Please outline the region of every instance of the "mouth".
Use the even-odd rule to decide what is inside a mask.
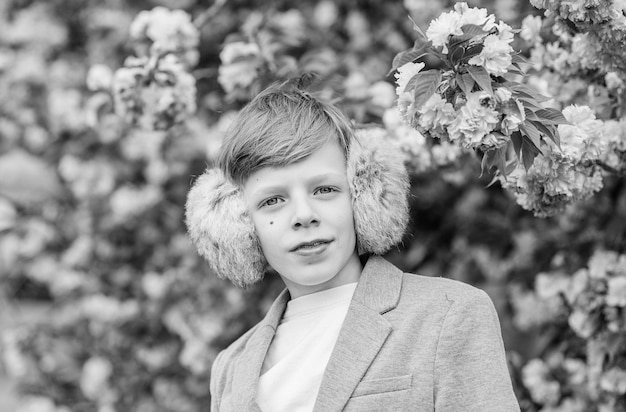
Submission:
[[[300,243],[290,250],[292,252],[301,251],[312,250],[325,245],[329,244],[332,240],[322,239],[316,239],[316,240],[305,242]]]

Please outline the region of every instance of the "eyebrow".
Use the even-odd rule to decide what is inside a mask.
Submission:
[[[342,179],[342,181],[346,179],[346,176],[338,173],[331,172],[314,175],[308,179],[307,178],[307,183],[311,185],[316,185],[326,181],[329,179]],[[264,186],[259,189],[252,192],[252,196],[263,196],[281,191],[284,186],[279,184]]]

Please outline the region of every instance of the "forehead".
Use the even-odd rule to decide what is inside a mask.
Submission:
[[[308,156],[303,159],[285,166],[273,167],[264,167],[252,173],[245,181],[243,186],[245,192],[254,192],[284,185],[304,183],[312,183],[321,182],[327,180],[346,180],[346,162],[344,152],[338,142],[334,140],[329,140],[318,149]]]

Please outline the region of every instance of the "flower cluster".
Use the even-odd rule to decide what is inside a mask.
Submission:
[[[533,402],[541,406],[540,412],[585,412],[589,410],[590,405],[585,393],[587,381],[588,365],[583,361],[577,358],[564,356],[560,353],[554,353],[549,356],[547,360],[536,358],[529,361],[522,369],[522,382],[528,391]]]
[[[313,71],[321,74],[329,68],[312,68],[306,69],[298,67],[297,57],[310,39],[307,35],[308,26],[301,11],[293,9],[283,12],[277,12],[270,15],[265,15],[259,11],[253,12],[248,16],[241,28],[241,36],[234,36],[226,41],[220,54],[221,64],[219,68],[218,80],[230,100],[248,100],[265,85],[268,79],[282,79],[294,76],[305,71]],[[323,26],[330,19],[332,24],[335,6],[328,3],[321,2],[315,10],[320,20],[317,24]]]
[[[626,172],[626,119],[621,119],[619,120],[609,120],[604,122],[602,133],[608,140],[609,147],[602,158],[602,162],[615,170]]]
[[[551,142],[542,146],[543,154],[538,155],[531,166],[527,170],[520,164],[508,175],[497,176],[503,187],[510,190],[523,208],[533,211],[539,217],[552,216],[564,210],[566,206],[578,201],[586,199],[603,187],[601,168],[594,163],[604,156],[608,149],[609,139],[602,134],[603,122],[597,119],[589,107],[569,106],[562,112],[571,124],[557,126],[561,137],[559,146]]]
[[[577,271],[572,277],[565,295],[568,303],[572,308],[568,320],[569,325],[578,336],[586,339],[604,333],[620,333],[626,329],[626,284],[626,256],[610,251],[597,251],[588,262],[588,267]]]
[[[590,258],[586,267],[579,269],[571,276],[559,272],[540,273],[535,280],[535,294],[538,302],[551,301],[559,305],[558,316],[553,317],[552,322],[563,319],[574,333],[586,343],[586,350],[576,354],[573,347],[569,353],[576,357],[565,357],[561,350],[547,355],[545,359],[532,359],[522,368],[522,379],[534,402],[544,406],[544,410],[568,411],[573,410],[586,410],[592,404],[599,404],[619,410],[625,406],[623,396],[626,392],[626,370],[616,361],[626,354],[624,336],[626,329],[626,256],[613,251],[597,250]],[[533,310],[529,305],[526,309],[520,305],[517,310]],[[563,395],[568,393],[575,394],[570,397]]]
[[[136,46],[137,57],[131,56],[126,59],[123,66],[117,70],[111,80],[103,68],[97,66],[90,70],[89,77],[90,88],[95,90],[104,89],[110,85],[116,113],[128,123],[134,125],[138,124],[145,129],[164,130],[182,122],[196,111],[196,85],[195,78],[188,70],[197,64],[199,57],[198,47],[199,39],[199,32],[192,22],[190,16],[182,10],[171,11],[163,7],[157,7],[149,11],[141,11],[132,23],[130,29],[131,38]]]
[[[547,17],[555,20],[555,29],[565,36],[573,36],[578,44],[579,49],[583,48],[589,53],[584,56],[586,62],[605,72],[618,71],[625,75],[626,51],[625,43],[626,37],[626,17],[624,13],[626,6],[623,1],[607,1],[581,0],[573,1],[551,0],[531,0],[531,5],[544,10]]]
[[[559,110],[541,107],[541,103],[547,100],[532,88],[517,81],[522,72],[520,66],[522,61],[513,51],[514,30],[505,23],[498,21],[484,9],[470,8],[464,3],[457,3],[452,11],[443,14],[431,23],[424,35],[420,30],[414,47],[397,55],[392,70],[397,70],[396,78],[399,112],[406,123],[420,131],[422,135],[455,145],[465,150],[477,151],[482,158],[483,170],[497,169],[497,176],[505,188],[513,190],[519,203],[539,216],[549,216],[562,209],[565,205],[587,197],[601,188],[601,176],[598,169],[591,167],[593,162],[602,156],[607,146],[597,134],[598,123],[589,110],[570,108],[566,119]],[[535,20],[528,20],[523,35],[530,39],[535,38],[538,24]],[[436,68],[427,68],[430,59],[438,61]]]
[[[131,124],[138,124],[144,128],[161,130],[169,128],[183,121],[196,110],[196,95],[195,78],[187,72],[184,66],[173,53],[162,56],[142,57],[141,58],[131,57],[127,58],[124,66],[116,71],[113,80],[113,92],[116,112]]]
[[[540,108],[538,104],[541,98],[535,91],[514,81],[514,75],[520,74],[519,61],[511,46],[514,37],[512,28],[503,22],[496,23],[495,16],[487,14],[485,9],[469,8],[466,3],[457,3],[452,11],[445,13],[431,23],[425,34],[420,33],[414,48],[396,55],[393,71],[397,69],[396,78],[399,111],[405,121],[426,135],[455,143],[466,149],[478,150],[485,152],[500,149],[499,159],[511,140],[517,139],[519,143],[538,146],[542,139],[555,139],[554,126],[565,121],[557,111]],[[426,69],[425,57],[437,59],[443,69]],[[502,161],[490,162],[488,166],[502,166]],[[532,150],[527,153],[528,163],[532,162]]]
[[[569,20],[573,22],[586,22],[592,24],[601,24],[620,17],[622,10],[623,4],[618,1],[607,1],[585,0],[568,1],[558,0],[530,0],[531,4],[536,8],[545,9],[548,14],[557,14],[560,18]]]
[[[219,70],[218,80],[223,89],[229,94],[233,94],[237,89],[249,87],[256,79],[259,74],[259,70],[262,64],[261,51],[257,44],[240,41],[225,44],[220,54],[221,63]]]
[[[441,49],[444,54],[436,53],[442,60],[455,64],[441,73],[438,69],[423,71],[425,62],[407,62],[397,68],[396,79],[399,111],[406,122],[424,134],[457,144],[465,149],[479,149],[485,152],[506,146],[512,133],[518,131],[525,118],[524,107],[521,101],[513,98],[513,91],[506,86],[492,89],[490,75],[499,76],[507,72],[512,63],[512,49],[509,44],[512,39],[511,28],[501,22],[497,27],[493,21],[493,16],[487,17],[486,13],[478,13],[479,9],[470,9],[463,3],[457,3],[455,10],[443,15],[433,22],[426,33],[433,45]],[[459,48],[458,42],[448,45],[447,40],[456,37],[465,38],[461,27],[472,27],[464,19],[482,20],[484,33],[475,37],[482,37],[481,47],[469,46],[474,37],[466,34],[467,48]],[[413,51],[402,56],[400,60],[416,58],[417,51]],[[456,55],[447,54],[448,46],[453,48],[450,52]]]
[[[607,75],[606,87],[610,90],[615,89],[617,84],[623,84],[626,73],[621,65],[624,61],[623,56],[626,51],[622,43],[626,36],[626,19],[618,25],[625,31],[623,35],[619,35],[620,31],[616,29],[611,31],[611,38],[598,39],[600,35],[606,37],[610,35],[596,30],[604,27],[592,25],[589,29],[594,31],[581,30],[573,32],[562,22],[554,23],[550,18],[542,19],[538,16],[528,16],[522,23],[521,36],[529,45],[530,60],[535,70],[548,69],[562,77],[565,81],[583,77],[590,71],[595,71],[599,70]],[[552,94],[561,100],[565,100],[562,94],[568,95],[572,93],[556,91]],[[551,36],[542,36],[540,32],[544,32],[551,27]]]
[[[160,55],[170,53],[176,54],[187,67],[193,67],[197,64],[199,57],[198,47],[199,43],[199,31],[193,23],[189,14],[181,10],[170,10],[164,7],[156,7],[151,10],[140,11],[130,26],[130,38],[135,43],[138,56]]]
[[[436,142],[431,139],[427,139],[417,130],[408,126],[407,124],[403,122],[398,111],[393,109],[387,109],[383,116],[383,122],[386,129],[371,129],[370,133],[378,133],[381,138],[387,138],[393,144],[400,148],[405,156],[405,164],[411,173],[416,174],[427,172],[447,166],[453,165],[466,151],[461,148],[446,141],[440,141]]]

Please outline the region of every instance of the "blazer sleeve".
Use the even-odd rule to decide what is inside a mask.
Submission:
[[[221,395],[221,391],[219,388],[221,385],[220,379],[222,374],[221,369],[221,359],[224,355],[223,352],[220,352],[214,361],[212,365],[209,386],[210,386],[211,404],[210,412],[219,412],[219,396]]]
[[[437,345],[435,360],[435,385],[434,389],[435,403],[435,411],[440,412],[448,411],[505,412],[518,412],[520,408],[512,388],[511,380],[507,365],[498,317],[492,301],[484,291],[475,289],[468,296],[449,298],[452,302],[444,319]]]

